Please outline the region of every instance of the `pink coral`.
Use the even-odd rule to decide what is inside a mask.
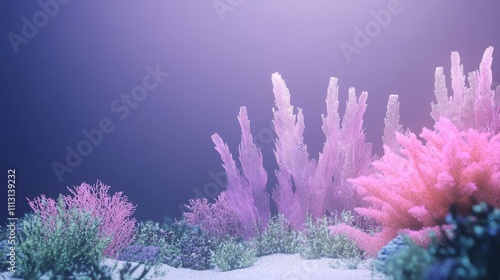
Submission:
[[[43,193],[41,196],[36,198],[32,201],[28,200],[29,205],[33,209],[35,213],[39,214],[42,220],[46,224],[48,224],[49,228],[55,228],[53,217],[58,215],[58,202],[51,198],[47,198]]]
[[[332,227],[332,233],[344,233],[357,241],[359,246],[370,254],[375,255],[379,249],[403,230],[416,236],[416,232],[426,233],[425,228],[434,228],[442,224],[449,207],[454,202],[462,213],[468,212],[474,202],[484,201],[498,207],[500,206],[500,134],[495,135],[470,129],[466,131],[461,131],[447,119],[442,118],[435,125],[435,131],[424,129],[420,136],[424,139],[424,144],[413,134],[407,136],[397,133],[397,139],[401,147],[400,156],[385,145],[385,154],[382,159],[372,164],[378,172],[371,175],[348,180],[354,184],[358,193],[372,206],[356,208],[356,211],[362,215],[372,218],[382,224],[383,230],[374,236],[342,226]]]
[[[72,195],[62,196],[66,209],[79,209],[87,211],[101,219],[100,231],[106,236],[111,238],[111,242],[104,251],[105,256],[114,257],[125,247],[129,244],[135,232],[136,220],[130,218],[135,210],[135,206],[128,201],[126,196],[122,196],[122,192],[118,192],[111,196],[108,193],[110,186],[104,185],[100,180],[94,185],[85,184],[85,182],[73,189],[68,188]],[[39,213],[44,221],[51,221],[50,217],[58,214],[57,209],[57,202],[50,198],[46,198],[44,194],[37,198],[32,201],[28,200],[31,207],[38,215]]]
[[[452,52],[451,57],[451,74],[453,95],[449,97],[442,66],[435,69],[435,94],[437,103],[431,103],[432,110],[431,115],[436,122],[443,117],[450,120],[461,130],[465,130],[469,128],[473,128],[479,131],[489,131],[496,133],[500,133],[500,108],[498,103],[495,99],[495,92],[492,88],[492,71],[491,67],[493,58],[493,47],[490,47],[485,50],[478,70],[469,73],[467,81],[469,86],[465,84],[465,77],[458,52]]]

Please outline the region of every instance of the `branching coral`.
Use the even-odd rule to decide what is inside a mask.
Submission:
[[[277,136],[275,154],[279,168],[276,172],[278,183],[273,193],[273,198],[277,205],[278,211],[284,215],[295,228],[302,228],[305,224],[307,214],[311,214],[315,219],[323,216],[327,210],[352,208],[357,202],[356,194],[346,179],[367,174],[369,164],[372,159],[370,143],[366,143],[363,128],[363,117],[366,107],[367,92],[362,92],[358,98],[353,87],[349,89],[349,95],[341,126],[338,111],[338,87],[336,78],[331,78],[327,92],[327,114],[322,116],[323,122],[322,128],[326,138],[322,151],[319,155],[317,162],[309,157],[306,146],[303,142],[304,120],[301,108],[294,114],[294,108],[291,104],[289,91],[284,81],[279,74],[275,73],[272,77],[275,99],[274,118],[273,122]]]
[[[402,229],[420,244],[428,242],[427,231],[432,230],[443,223],[449,204],[456,203],[461,213],[469,211],[472,204],[478,201],[485,201],[496,206],[500,205],[500,123],[499,106],[495,99],[495,92],[491,90],[492,78],[491,66],[493,48],[489,47],[484,54],[479,70],[469,73],[469,87],[465,86],[465,78],[458,53],[454,51],[451,56],[452,63],[451,72],[453,96],[448,97],[443,68],[436,68],[435,92],[437,103],[431,104],[432,110],[431,116],[436,120],[435,131],[424,129],[421,135],[425,143],[420,142],[415,135],[407,132],[406,136],[401,134],[401,128],[398,124],[397,99],[393,97],[389,100],[386,127],[389,133],[384,132],[384,148],[385,154],[381,160],[373,163],[377,173],[350,180],[355,186],[358,192],[372,207],[356,208],[358,213],[374,219],[383,225],[383,230],[372,237],[354,228],[344,225],[339,225],[331,228],[332,232],[346,234],[356,241],[360,247],[373,255]],[[392,136],[391,131],[397,132],[396,141]]]
[[[212,139],[215,145],[215,148],[219,153],[223,162],[223,166],[226,172],[228,183],[226,193],[227,197],[226,201],[241,223],[244,237],[249,238],[253,236],[259,225],[267,225],[270,216],[269,197],[266,186],[267,180],[267,174],[264,169],[261,151],[253,142],[252,136],[250,132],[250,124],[245,107],[241,107],[238,118],[242,132],[241,141],[239,148],[239,160],[241,164],[241,172],[237,167],[227,145],[218,134],[212,135]]]
[[[492,62],[493,47],[488,47],[484,53],[478,70],[469,73],[467,78],[469,86],[465,86],[465,77],[458,52],[452,52],[451,57],[451,74],[453,95],[448,97],[448,91],[446,87],[445,78],[442,67],[436,68],[435,77],[435,95],[438,103],[431,103],[432,110],[431,115],[436,122],[442,117],[446,118],[452,121],[459,129],[464,130],[471,128],[481,131],[489,131],[496,133],[500,133],[500,108],[498,102],[495,101],[495,92],[492,88],[492,72],[491,68]]]
[[[401,157],[386,146],[383,158],[372,165],[379,171],[369,176],[363,176],[350,180],[355,186],[360,195],[372,205],[368,207],[355,209],[359,213],[383,224],[383,230],[373,237],[360,231],[345,226],[331,227],[332,232],[348,234],[355,239],[360,247],[373,255],[385,244],[397,235],[400,230],[404,230],[423,241],[425,236],[416,233],[424,234],[426,230],[443,224],[449,205],[455,202],[462,213],[466,213],[476,201],[483,201],[500,207],[500,134],[482,133],[472,129],[461,131],[447,119],[443,118],[435,124],[435,131],[424,129],[420,136],[426,141],[422,143],[413,133],[407,136],[397,133],[397,139],[401,146]]]
[[[278,73],[273,73],[272,78],[275,103],[273,124],[276,132],[275,148],[274,152],[279,169],[276,171],[277,185],[272,194],[279,213],[284,215],[294,228],[303,228],[308,214],[318,219],[328,211],[348,209],[352,210],[359,201],[348,179],[357,176],[367,174],[372,157],[370,143],[366,143],[366,138],[363,129],[363,116],[366,109],[367,92],[362,92],[360,96],[356,96],[354,88],[350,88],[345,112],[341,121],[338,111],[338,87],[336,78],[331,78],[328,88],[326,101],[327,113],[322,116],[322,129],[326,137],[322,152],[319,154],[318,161],[310,158],[306,145],[303,140],[304,124],[304,117],[300,108],[296,112],[290,101],[290,93],[284,81]],[[239,160],[241,164],[241,172],[236,166],[228,147],[217,133],[211,136],[221,157],[228,178],[227,195],[227,202],[234,211],[244,228],[246,237],[253,235],[252,227],[258,222],[265,227],[269,219],[269,197],[266,191],[267,175],[263,169],[261,152],[252,141],[246,108],[242,106],[238,117],[242,131],[242,139],[239,148]],[[391,120],[391,124],[398,123],[399,116],[396,121]],[[393,113],[398,114],[395,108]]]
[[[309,214],[316,218],[323,216],[327,211],[357,208],[357,212],[383,224],[383,230],[372,238],[342,224],[334,227],[333,232],[349,233],[364,249],[373,254],[402,229],[407,229],[410,236],[424,243],[425,235],[419,234],[442,224],[448,205],[457,202],[462,211],[467,211],[475,201],[483,200],[498,206],[499,168],[499,147],[497,134],[500,127],[500,111],[495,99],[495,92],[491,90],[492,78],[491,68],[493,47],[485,51],[479,70],[469,74],[467,87],[458,53],[452,53],[452,64],[451,71],[453,96],[448,96],[442,68],[436,70],[435,92],[438,103],[431,104],[432,110],[431,116],[436,120],[435,131],[424,129],[421,136],[427,143],[423,143],[408,131],[402,136],[402,127],[399,123],[399,106],[396,94],[389,97],[383,141],[385,154],[381,160],[372,164],[377,172],[370,175],[370,164],[373,159],[370,144],[366,142],[362,126],[366,105],[367,93],[363,91],[358,98],[353,87],[349,89],[349,96],[342,122],[338,113],[338,87],[336,78],[331,78],[326,101],[327,113],[322,119],[326,140],[317,161],[310,158],[303,137],[305,126],[302,110],[291,105],[289,91],[284,81],[278,73],[272,75],[275,103],[273,122],[276,134],[274,151],[278,166],[276,172],[277,184],[272,194],[279,213],[283,214],[295,228],[304,228],[305,217]],[[240,112],[239,118],[242,129],[242,143],[239,150],[242,172],[238,170],[228,148],[217,134],[211,136],[223,160],[228,178],[228,201],[245,228],[250,228],[259,218],[268,217],[268,198],[265,188],[267,177],[262,167],[261,152],[253,145],[249,129],[249,123],[245,110]],[[371,208],[360,204],[359,195]]]
[[[131,216],[135,210],[135,206],[128,202],[127,196],[122,196],[122,192],[118,192],[111,196],[108,193],[110,186],[104,185],[100,180],[94,185],[90,185],[85,182],[73,189],[68,188],[72,195],[62,196],[68,214],[70,209],[78,209],[88,211],[95,217],[99,218],[101,222],[100,229],[101,233],[111,238],[111,242],[104,251],[105,256],[114,257],[124,248],[129,244],[135,232],[136,220],[131,218]],[[44,222],[51,223],[51,217],[58,215],[57,202],[53,199],[41,195],[32,201],[28,199],[30,207],[38,214],[40,214]],[[52,228],[56,226],[48,224]]]

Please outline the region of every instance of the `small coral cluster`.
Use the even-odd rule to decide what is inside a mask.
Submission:
[[[209,269],[213,267],[211,260],[211,252],[216,249],[217,241],[216,237],[204,231],[198,226],[190,226],[184,221],[178,221],[160,226],[159,224],[151,221],[139,223],[138,230],[131,245],[125,248],[118,257],[119,260],[153,264],[163,263],[175,267],[180,267],[201,270]]]
[[[446,277],[455,277],[461,279],[500,279],[500,268],[497,260],[500,249],[500,208],[495,208],[483,202],[472,207],[471,214],[465,217],[458,214],[456,208],[452,204],[451,211],[447,217],[446,222],[452,227],[451,238],[447,234],[443,234],[445,239],[430,246],[429,251],[438,260],[429,268],[429,275],[428,279],[442,279]]]
[[[50,216],[49,220],[43,218],[38,214],[29,214],[19,221],[19,229],[16,242],[18,242],[16,253],[18,257],[16,265],[15,276],[27,279],[38,279],[46,274],[65,277],[69,277],[76,273],[86,271],[95,264],[100,262],[104,250],[110,244],[111,238],[100,233],[101,220],[86,211],[79,209],[66,209],[63,200],[59,198],[57,206],[58,215]]]
[[[53,218],[61,215],[64,216],[72,209],[77,209],[88,212],[101,221],[100,229],[100,233],[111,238],[111,241],[104,251],[105,256],[115,257],[124,247],[128,245],[135,231],[136,220],[130,217],[135,210],[135,206],[128,201],[126,196],[122,196],[122,192],[118,192],[111,196],[108,193],[110,186],[104,184],[100,181],[93,185],[85,183],[72,189],[68,188],[72,195],[61,196],[63,210],[58,209],[56,200],[44,196],[43,194],[32,201],[28,200],[29,204],[36,214],[40,215],[44,223],[51,228],[55,226]]]
[[[232,240],[228,240],[220,243],[217,247],[212,253],[212,263],[217,267],[223,271],[227,271],[237,269],[248,267],[253,265],[256,260],[256,253],[255,249],[248,245],[244,243]]]
[[[163,263],[171,266],[202,270],[216,268],[223,271],[237,269],[251,266],[258,257],[275,253],[292,254],[298,253],[305,258],[314,259],[325,257],[336,258],[340,257],[361,259],[361,252],[351,241],[341,236],[331,236],[327,227],[335,222],[330,219],[324,218],[314,222],[310,217],[306,227],[303,231],[295,230],[282,214],[270,219],[266,229],[250,240],[245,240],[241,237],[228,235],[224,236],[210,234],[196,225],[192,227],[182,220],[162,225],[150,221],[140,224],[132,245],[126,247],[119,256],[119,260],[155,264]]]
[[[448,279],[466,279],[473,280],[500,279],[500,270],[497,259],[500,248],[500,209],[482,202],[473,206],[470,216],[463,216],[458,213],[456,206],[452,205],[446,219],[449,229],[442,233],[444,238],[440,240],[434,238],[431,245],[427,248],[423,248],[416,245],[409,239],[405,239],[400,235],[381,250],[376,266],[379,271],[391,276],[396,280],[417,279],[435,280]]]
[[[69,190],[71,195],[66,196],[62,195],[56,200],[42,196],[28,201],[34,212],[27,215],[18,222],[18,226],[16,239],[17,259],[14,275],[27,279],[38,279],[44,275],[52,278],[61,277],[74,277],[79,274],[84,273],[104,276],[104,272],[98,269],[103,256],[114,257],[128,245],[135,233],[135,219],[131,218],[135,208],[120,191],[112,196],[108,194],[109,187],[99,181],[95,185],[83,184]]]
[[[187,207],[188,211],[184,213],[184,217],[187,222],[192,225],[198,225],[205,231],[213,235],[221,237],[226,235],[233,236],[243,236],[244,234],[243,227],[236,213],[228,203],[227,194],[223,191],[214,203],[209,203],[206,198],[196,199],[191,199],[186,207]]]
[[[443,118],[435,126],[435,131],[425,129],[420,136],[426,141],[425,145],[412,134],[406,136],[399,134],[397,139],[401,145],[401,155],[397,155],[387,148],[382,160],[372,163],[377,172],[351,180],[360,194],[370,203],[370,207],[357,208],[356,212],[380,222],[383,226],[382,231],[372,236],[351,227],[339,226],[332,228],[333,233],[345,233],[355,239],[359,247],[374,255],[385,244],[403,230],[422,244],[426,242],[428,230],[435,229],[444,223],[448,206],[455,202],[460,213],[464,214],[470,211],[473,203],[483,201],[500,207],[500,135],[492,136],[488,133],[481,133],[475,130],[460,131],[448,120]]]

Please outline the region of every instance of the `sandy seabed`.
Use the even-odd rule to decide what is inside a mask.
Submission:
[[[309,280],[329,280],[342,279],[347,280],[386,279],[380,275],[373,275],[372,271],[370,267],[372,260],[364,260],[358,267],[358,269],[335,269],[331,267],[331,264],[336,261],[342,265],[344,261],[324,258],[323,259],[309,260],[303,259],[297,254],[290,255],[284,254],[275,254],[268,256],[260,257],[251,267],[224,272],[216,269],[200,271],[182,268],[176,268],[165,265],[158,266],[154,268],[148,273],[149,279],[168,279],[191,280]],[[113,267],[117,264],[119,269],[125,263],[118,261],[109,259],[103,264]]]
[[[276,254],[262,257],[260,257],[251,267],[224,272],[217,269],[199,271],[182,268],[176,268],[165,265],[158,265],[152,268],[145,279],[150,279],[195,280],[309,280],[333,280],[337,279],[342,280],[351,280],[384,279],[386,278],[379,274],[375,275],[370,268],[372,259],[362,261],[359,265],[358,269],[334,268],[331,265],[335,262],[341,265],[339,267],[345,267],[345,260],[324,258],[311,260],[303,259],[297,254],[290,255],[284,254]],[[119,270],[126,263],[124,262],[106,258],[103,262],[104,265],[114,268],[114,279],[119,279]],[[8,274],[4,273],[0,277],[0,279],[17,279],[8,277]],[[142,264],[141,266],[134,274],[135,276],[139,275],[143,268]]]

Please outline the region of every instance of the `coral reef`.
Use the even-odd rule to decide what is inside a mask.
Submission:
[[[352,177],[367,174],[372,157],[370,144],[366,142],[362,127],[367,95],[365,91],[357,98],[354,88],[350,88],[342,123],[338,111],[338,87],[336,78],[331,78],[326,97],[327,114],[322,116],[323,122],[322,129],[327,139],[317,161],[309,157],[307,146],[303,142],[304,120],[301,108],[295,113],[290,101],[290,95],[284,81],[277,72],[272,77],[275,99],[274,118],[273,122],[277,137],[275,141],[276,146],[275,155],[279,168],[276,172],[278,183],[272,194],[279,213],[283,214],[295,228],[304,228],[307,214],[311,215],[315,218],[321,218],[327,211],[353,209],[359,202],[353,189],[347,180]],[[217,133],[212,138],[221,157],[228,177],[227,200],[245,229],[247,237],[255,234],[255,226],[266,225],[269,218],[269,200],[266,188],[267,176],[262,166],[262,156],[260,151],[252,142],[246,108],[242,106],[238,117],[242,131],[242,141],[239,148],[239,157],[242,167],[241,173],[237,168],[228,148]]]
[[[497,105],[494,102],[467,108],[467,104],[456,101],[461,95],[457,80],[460,76],[458,69],[458,54],[452,53],[452,73],[455,98],[450,98],[450,103],[443,97],[446,92],[441,75],[436,75],[436,93],[439,104],[433,106],[433,117],[442,117],[434,124],[434,131],[424,128],[420,136],[425,142],[420,141],[413,133],[402,134],[396,133],[400,147],[384,145],[384,157],[373,163],[375,173],[349,180],[355,186],[358,193],[366,201],[370,203],[369,207],[358,207],[356,211],[379,222],[383,227],[381,231],[373,236],[354,228],[344,225],[338,225],[331,228],[333,234],[346,234],[356,241],[358,246],[374,256],[381,247],[403,231],[411,236],[413,240],[423,245],[429,243],[428,231],[437,229],[443,224],[449,205],[456,204],[459,212],[463,214],[468,213],[474,203],[484,201],[496,206],[500,206],[500,134],[495,134],[497,122],[492,113]],[[484,100],[491,100],[492,95],[491,84],[491,56],[492,48],[487,48],[479,70],[468,75],[471,88],[467,88],[464,96],[475,94],[476,101],[482,104]],[[468,116],[477,121],[468,124],[464,118],[455,119],[457,112],[471,109]]]

